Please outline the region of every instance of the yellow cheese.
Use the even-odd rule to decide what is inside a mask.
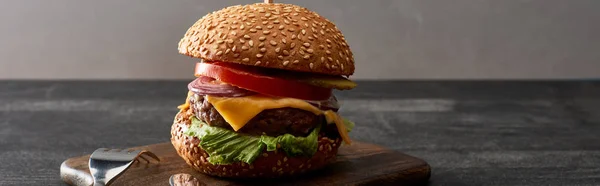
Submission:
[[[236,132],[244,126],[244,125],[258,114],[264,110],[290,107],[308,111],[318,115],[324,114],[328,123],[335,123],[342,138],[348,145],[351,142],[348,136],[348,133],[346,128],[338,114],[330,110],[326,111],[323,111],[303,100],[291,98],[278,98],[268,97],[260,95],[256,95],[244,97],[218,97],[207,95],[205,98],[219,113],[224,119]]]
[[[335,124],[342,139],[346,144],[351,144],[351,139],[349,138],[348,131],[345,124],[343,122],[341,118],[337,113],[330,110],[328,110],[324,112],[324,114],[328,124],[332,123],[336,123]]]
[[[257,95],[252,96],[232,98],[228,97],[218,97],[207,95],[206,100],[211,103],[224,119],[224,120],[230,124],[235,131],[240,129],[249,121],[258,114],[264,110],[282,108],[288,107],[300,109],[312,112],[317,115],[321,114],[321,110],[302,100],[290,98],[275,98]]]
[[[182,111],[187,110],[190,106],[189,98],[193,95],[193,92],[189,91],[188,92],[185,103],[181,105],[180,104],[177,108],[181,110],[179,111]]]

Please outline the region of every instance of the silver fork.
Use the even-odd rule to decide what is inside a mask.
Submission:
[[[109,185],[124,172],[135,162],[139,162],[138,158],[145,160],[148,164],[151,161],[143,156],[147,156],[157,161],[160,161],[158,157],[154,154],[146,150],[109,149],[105,148],[99,148],[92,153],[89,162],[89,169],[94,181],[93,186],[102,186]]]

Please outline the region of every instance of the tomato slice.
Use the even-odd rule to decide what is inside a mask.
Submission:
[[[307,84],[292,80],[268,76],[268,72],[264,71],[260,69],[242,65],[219,62],[213,63],[196,63],[195,74],[197,76],[207,76],[229,84],[270,96],[296,98],[306,100],[326,100],[332,95],[332,89],[328,88],[320,87]]]

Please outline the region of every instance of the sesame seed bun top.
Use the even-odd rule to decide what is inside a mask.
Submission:
[[[209,14],[197,21],[186,33],[179,43],[179,52],[185,55],[202,59],[206,61],[214,61],[229,62],[268,68],[274,68],[286,70],[334,75],[352,75],[355,69],[353,55],[343,35],[333,23],[314,12],[296,5],[271,3],[259,3],[255,4],[232,6]]]

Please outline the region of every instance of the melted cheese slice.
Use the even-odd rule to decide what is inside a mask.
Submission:
[[[323,111],[303,100],[291,98],[275,98],[258,95],[243,97],[237,97],[233,98],[229,97],[218,97],[207,95],[205,98],[219,113],[224,119],[236,131],[242,128],[248,122],[258,114],[264,110],[283,108],[288,107],[300,109],[308,111],[318,115],[324,114],[328,123],[335,123],[341,137],[349,145],[351,142],[346,128],[338,114],[330,110],[326,111]]]

